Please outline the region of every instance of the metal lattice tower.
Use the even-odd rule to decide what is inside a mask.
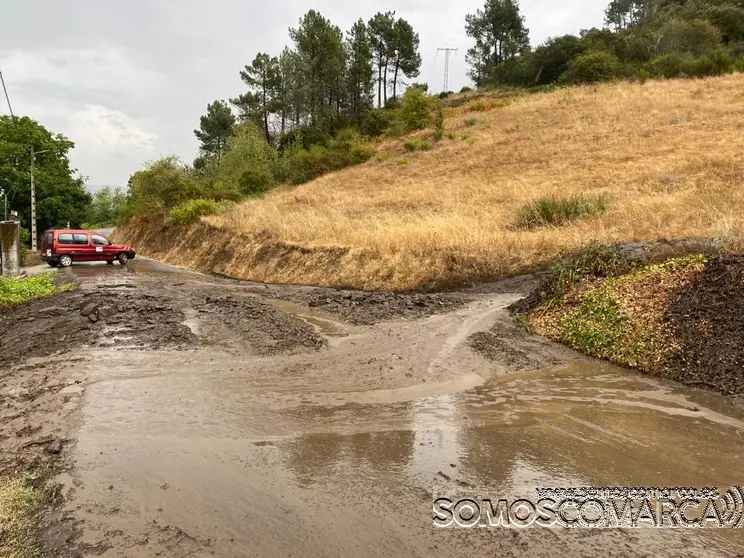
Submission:
[[[450,57],[452,53],[457,53],[459,49],[457,48],[438,48],[437,51],[445,51],[445,62],[444,83],[444,87],[443,91],[446,92],[448,91],[449,71],[449,63]]]

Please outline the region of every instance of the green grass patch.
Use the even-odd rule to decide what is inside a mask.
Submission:
[[[200,217],[217,213],[220,209],[220,205],[216,201],[209,199],[191,199],[177,206],[170,211],[170,216],[173,223],[177,225],[186,225],[194,223],[198,221]]]
[[[59,292],[73,289],[71,284],[59,286],[55,284],[53,273],[44,273],[38,275],[22,278],[4,277],[0,277],[0,307],[25,303],[35,299],[53,295]]]
[[[476,118],[468,118],[464,120],[464,124],[468,127],[472,127],[476,125],[478,121],[477,120]]]
[[[25,558],[34,558],[44,556],[37,544],[35,534],[35,517],[49,501],[52,495],[39,479],[29,474],[21,476],[11,477],[0,477],[0,557]],[[41,489],[37,486],[42,483]]]
[[[602,195],[596,196],[583,196],[580,195],[562,198],[552,197],[539,199],[524,206],[518,212],[516,220],[516,228],[531,229],[546,226],[559,226],[570,222],[603,214],[609,209],[609,201],[607,197]]]

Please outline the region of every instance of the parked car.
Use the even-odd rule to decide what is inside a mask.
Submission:
[[[113,243],[101,233],[85,230],[58,230],[53,229],[45,231],[42,246],[41,258],[52,267],[69,267],[73,262],[100,261],[105,261],[110,265],[117,261],[122,265],[127,265],[129,260],[135,258],[135,250],[130,246]]]

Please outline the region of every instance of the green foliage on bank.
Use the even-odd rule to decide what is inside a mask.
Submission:
[[[59,286],[54,282],[55,273],[44,273],[38,275],[20,278],[8,277],[0,277],[0,308],[28,302],[32,300],[53,295],[59,292],[72,289],[71,285],[65,285]]]

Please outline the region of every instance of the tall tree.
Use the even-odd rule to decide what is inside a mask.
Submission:
[[[377,13],[369,22],[369,29],[375,66],[377,71],[378,95],[378,107],[383,106],[383,94],[384,96],[384,101],[387,102],[387,75],[390,56],[395,36],[395,12]]]
[[[30,229],[31,147],[36,151],[35,170],[37,210],[37,230],[42,231],[51,227],[65,227],[68,221],[72,227],[79,227],[86,219],[91,197],[84,185],[84,179],[70,165],[68,154],[75,144],[63,135],[53,133],[35,121],[27,117],[12,118],[8,116],[0,116],[0,186],[8,194],[8,210],[17,210],[23,226]]]
[[[529,33],[519,9],[518,0],[486,0],[484,8],[466,16],[466,34],[475,40],[475,46],[468,50],[467,60],[471,66],[469,74],[478,87],[485,84],[498,66],[529,50]]]
[[[395,23],[393,31],[393,42],[391,46],[391,63],[393,68],[392,87],[392,92],[393,98],[397,98],[397,87],[400,81],[403,77],[410,78],[418,77],[422,61],[419,52],[419,34],[415,33],[410,23],[403,19],[398,19]]]
[[[271,143],[271,130],[269,124],[270,117],[278,108],[277,99],[281,85],[281,77],[278,58],[270,56],[264,53],[258,53],[250,66],[246,66],[240,73],[241,78],[248,87],[249,91],[230,101],[239,109],[241,120],[254,122],[262,131],[267,142]]]
[[[364,112],[372,105],[374,96],[373,91],[373,71],[372,49],[368,29],[363,20],[359,19],[347,33],[347,37],[345,47],[347,63],[347,74],[346,79],[348,94],[349,110],[353,119],[359,123]]]
[[[219,158],[225,147],[228,139],[232,134],[236,121],[236,119],[229,106],[223,101],[219,100],[207,105],[207,113],[200,118],[200,128],[194,131],[194,133],[201,143],[200,148],[201,153],[206,156]]]
[[[334,114],[338,114],[342,103],[344,62],[343,35],[340,29],[315,10],[311,10],[300,19],[298,27],[290,29],[290,36],[294,42],[300,62],[303,85],[302,89],[311,123],[326,128],[331,127]]]

